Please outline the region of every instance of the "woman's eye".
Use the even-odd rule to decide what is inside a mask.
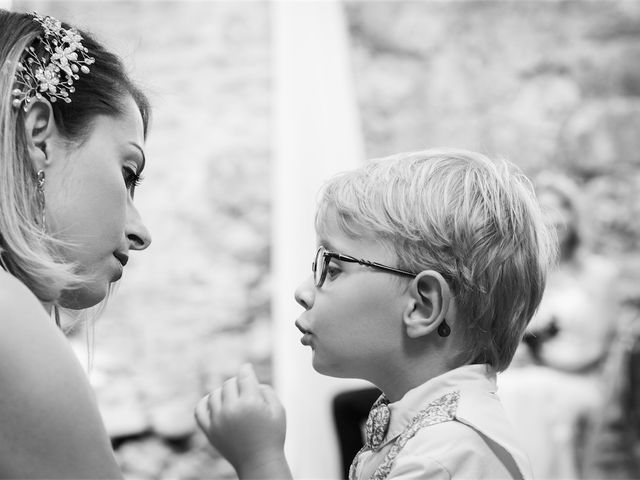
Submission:
[[[143,178],[136,171],[126,166],[123,170],[124,179],[126,188],[131,192],[132,196],[135,190],[135,187],[139,185]]]

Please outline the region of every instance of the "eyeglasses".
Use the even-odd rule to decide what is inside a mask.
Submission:
[[[355,263],[375,269],[409,277],[414,277],[418,274],[407,271],[384,265],[379,263],[353,257],[326,250],[323,246],[319,246],[312,267],[314,278],[315,287],[319,288],[323,285],[327,272],[327,268],[331,258],[350,263]]]

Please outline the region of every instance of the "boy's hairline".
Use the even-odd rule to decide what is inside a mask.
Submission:
[[[348,220],[341,215],[338,210],[336,213],[342,221],[338,221],[338,227],[340,231],[350,239],[358,241],[368,241],[379,245],[394,256],[395,261],[401,263],[402,259],[398,252],[394,236],[385,235],[372,229],[368,229],[363,225],[352,222],[349,223],[351,230],[344,228],[343,224],[347,224]],[[326,234],[326,230],[323,226],[326,215],[321,215],[333,207],[334,211],[338,208],[330,202],[325,201],[318,206],[315,218],[315,226],[316,236],[319,244],[330,250],[335,250],[336,248]],[[398,264],[396,267],[403,268],[407,266]]]

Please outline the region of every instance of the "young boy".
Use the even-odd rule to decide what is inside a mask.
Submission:
[[[493,162],[480,154],[459,150],[429,150],[379,159],[329,180],[321,194],[316,219],[317,249],[312,276],[298,287],[295,298],[305,310],[295,324],[303,335],[301,341],[312,348],[314,369],[325,375],[366,379],[384,391],[373,407],[366,425],[367,443],[354,459],[350,479],[419,478],[470,478],[474,479],[531,478],[529,461],[519,448],[496,393],[496,373],[507,368],[542,295],[548,267],[554,257],[555,245],[542,217],[529,180],[506,162]],[[243,367],[238,375],[201,401],[196,409],[197,421],[213,445],[232,463],[240,478],[292,478],[284,456],[285,421],[283,408],[270,388],[259,384],[250,366]]]

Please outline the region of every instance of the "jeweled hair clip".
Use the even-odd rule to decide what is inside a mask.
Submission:
[[[67,103],[71,102],[70,95],[75,91],[74,80],[79,79],[79,73],[87,74],[90,72],[89,65],[93,64],[95,59],[88,55],[88,49],[82,45],[82,36],[73,28],[65,29],[60,21],[50,16],[42,16],[34,12],[33,17],[43,28],[44,34],[37,39],[46,53],[40,57],[33,44],[26,48],[20,62],[17,66],[15,87],[12,91],[13,98],[12,103],[13,107],[18,108],[22,105],[25,110],[30,102],[36,99],[47,98],[51,103],[60,100]]]

